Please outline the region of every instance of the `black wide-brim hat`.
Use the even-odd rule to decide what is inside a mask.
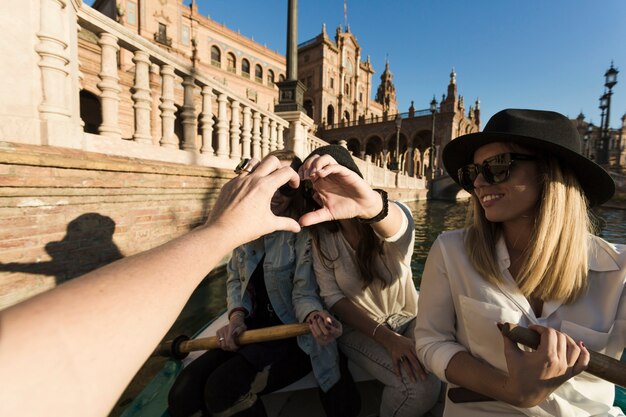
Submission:
[[[600,205],[610,199],[615,191],[615,183],[607,171],[581,154],[582,144],[577,130],[572,122],[565,116],[556,112],[524,109],[506,109],[494,114],[481,132],[464,135],[452,140],[443,149],[442,158],[445,169],[455,182],[459,185],[458,169],[473,162],[473,157],[476,150],[484,145],[495,142],[512,142],[556,158],[562,164],[570,167],[575,174],[588,200],[590,206]]]
[[[309,158],[314,155],[320,155],[318,156],[328,155],[334,158],[337,163],[351,170],[356,173],[363,179],[363,176],[350,153],[347,149],[342,146],[338,145],[327,145],[321,147],[314,150],[306,157],[305,161]]]

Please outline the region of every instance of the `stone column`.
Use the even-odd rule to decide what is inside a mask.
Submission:
[[[161,146],[169,148],[178,148],[178,143],[174,131],[175,114],[176,108],[174,104],[174,69],[171,65],[164,64],[161,68],[162,89],[161,102],[159,109],[161,110],[162,136],[160,142]]]
[[[414,151],[413,147],[408,147],[407,152],[407,167],[406,171],[408,176],[413,177],[414,175]]]
[[[121,139],[121,130],[119,126],[119,79],[117,69],[117,51],[119,50],[118,39],[109,33],[104,32],[100,34],[99,44],[101,47],[101,70],[99,75],[101,80],[97,85],[101,91],[102,123],[98,130],[101,135],[110,137],[116,139]]]
[[[268,154],[270,149],[269,142],[269,117],[265,115],[262,115],[262,120],[261,143],[261,152],[263,158]]]
[[[298,4],[297,0],[288,0],[288,12],[287,45],[287,57],[286,80],[297,80],[298,75],[297,72],[297,63],[298,46],[297,33],[298,29],[297,25],[298,19]]]
[[[270,123],[270,151],[273,151],[277,149],[277,124],[275,120],[271,118]]]
[[[243,120],[241,137],[242,151],[242,158],[251,158],[251,111],[250,107],[243,105]]]
[[[207,86],[203,86],[202,91],[202,111],[201,120],[202,142],[201,153],[206,154],[213,155],[214,151],[212,145],[212,128],[213,124],[212,115],[212,106],[211,102],[212,94],[211,88]]]
[[[228,131],[227,108],[228,99],[225,93],[219,93],[218,98],[218,121],[216,126],[217,128],[217,138],[218,144],[217,155],[218,157],[227,158],[229,154],[228,149]]]
[[[194,100],[194,95],[195,85],[193,76],[188,75],[184,77],[183,83],[184,93],[183,110],[181,114],[182,118],[183,132],[183,144],[182,148],[185,150],[189,150],[196,151],[197,149],[196,139],[197,125]]]
[[[253,118],[252,141],[252,158],[262,159],[261,138],[261,116],[258,111],[254,111]]]
[[[133,139],[138,142],[152,144],[151,131],[151,98],[149,80],[149,75],[150,61],[148,53],[137,49],[134,54],[133,61],[135,64],[135,80],[132,97],[134,103],[135,129]]]
[[[283,112],[280,116],[290,124],[286,133],[285,144],[285,148],[293,151],[298,157],[303,158],[307,156],[309,152],[313,147],[310,142],[308,136],[308,132],[313,130],[313,120],[304,113],[297,111],[293,111],[289,112]]]
[[[40,55],[39,65],[41,73],[42,95],[42,100],[39,106],[41,118],[49,120],[67,120],[72,115],[66,95],[66,89],[69,73],[68,43],[64,31],[64,15],[63,10],[67,5],[65,0],[41,0],[41,6],[39,28],[36,34],[40,41],[35,47],[35,51]],[[10,38],[6,38],[4,42],[11,42]],[[13,22],[19,25],[27,23]],[[112,37],[115,43],[118,38]],[[13,70],[20,71],[19,67]],[[9,64],[5,60],[5,66]],[[10,58],[5,56],[4,60]]]
[[[238,100],[234,99],[231,103],[231,113],[230,136],[230,159],[239,159],[241,155],[240,142],[240,136],[241,132],[240,123],[240,104]]]
[[[283,149],[285,148],[284,139],[284,132],[285,126],[281,125],[283,124],[278,124],[277,127],[277,143],[278,149]]]

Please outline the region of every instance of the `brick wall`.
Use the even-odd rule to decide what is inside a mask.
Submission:
[[[22,300],[119,258],[149,249],[184,233],[204,221],[220,188],[233,175],[231,171],[107,156],[73,150],[0,142],[0,309]]]

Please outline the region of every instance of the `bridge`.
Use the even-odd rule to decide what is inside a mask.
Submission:
[[[429,198],[441,200],[461,200],[470,198],[470,194],[459,186],[456,182],[455,183],[449,175],[441,175],[430,182]]]

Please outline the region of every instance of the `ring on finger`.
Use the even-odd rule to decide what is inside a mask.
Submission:
[[[223,342],[225,340],[224,337],[219,337],[219,342]]]
[[[240,174],[243,171],[250,173],[252,172],[250,168],[248,166],[250,163],[251,159],[249,158],[243,158],[240,162],[236,167],[234,171],[236,174]]]

